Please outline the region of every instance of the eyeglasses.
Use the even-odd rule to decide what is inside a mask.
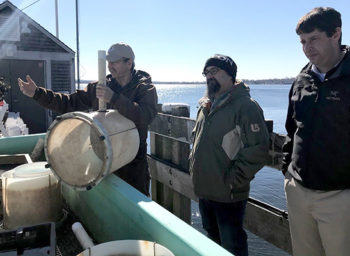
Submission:
[[[213,68],[209,70],[206,70],[203,72],[202,73],[203,76],[206,77],[207,77],[209,73],[211,75],[213,76],[221,70],[218,68]]]

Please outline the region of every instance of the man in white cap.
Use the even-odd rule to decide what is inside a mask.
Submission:
[[[121,168],[115,174],[149,197],[149,188],[150,176],[146,157],[147,149],[147,142],[146,144],[148,126],[154,118],[157,112],[156,108],[157,104],[157,95],[156,90],[152,83],[151,76],[146,72],[134,69],[135,65],[134,61],[135,57],[132,49],[129,45],[122,43],[117,43],[110,47],[106,57],[110,73],[107,77],[105,86],[98,85],[97,82],[91,83],[83,90],[78,90],[71,94],[65,94],[59,93],[37,86],[28,74],[25,82],[19,78],[18,83],[21,91],[26,95],[32,98],[45,108],[48,108],[60,114],[73,111],[98,110],[98,99],[107,103],[107,108],[112,109],[117,109],[121,114],[134,122],[139,132],[140,138],[140,146],[137,154],[135,158],[132,162]]]

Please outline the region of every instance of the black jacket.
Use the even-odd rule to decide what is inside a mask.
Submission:
[[[333,69],[328,72],[323,83],[311,70],[311,64],[306,65],[295,80],[292,86],[289,97],[289,104],[286,124],[287,136],[285,144],[283,147],[284,156],[283,163],[283,171],[289,171],[295,179],[307,188],[326,191],[350,188],[350,57],[349,46],[341,46],[347,52],[342,61]]]

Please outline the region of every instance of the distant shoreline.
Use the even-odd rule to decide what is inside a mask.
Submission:
[[[278,79],[274,78],[276,79],[261,79],[257,80],[247,79],[242,79],[243,82],[247,84],[284,84],[288,85],[292,84],[295,78],[288,78]],[[203,81],[190,81],[192,82],[185,81],[179,82],[169,81],[165,82],[161,81],[155,81],[152,83],[157,84],[204,84],[207,82]],[[93,80],[80,80],[81,85],[82,84],[86,84],[95,81]]]

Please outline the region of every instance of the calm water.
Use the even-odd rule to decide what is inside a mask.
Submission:
[[[251,92],[251,96],[257,101],[264,111],[265,119],[272,119],[274,122],[274,132],[286,134],[284,126],[287,111],[288,101],[288,93],[291,85],[250,85]],[[250,196],[270,204],[278,208],[286,210],[286,204],[283,186],[283,176],[281,172],[268,167],[265,167],[258,172],[251,184],[251,189]],[[197,111],[198,99],[204,95],[205,91],[205,84],[157,84],[156,86],[160,103],[186,103],[190,105],[190,117],[195,119]],[[252,256],[289,255],[252,234],[248,232],[249,254]],[[198,230],[205,233],[202,228],[200,216],[197,203],[192,202],[192,218],[193,226]]]

